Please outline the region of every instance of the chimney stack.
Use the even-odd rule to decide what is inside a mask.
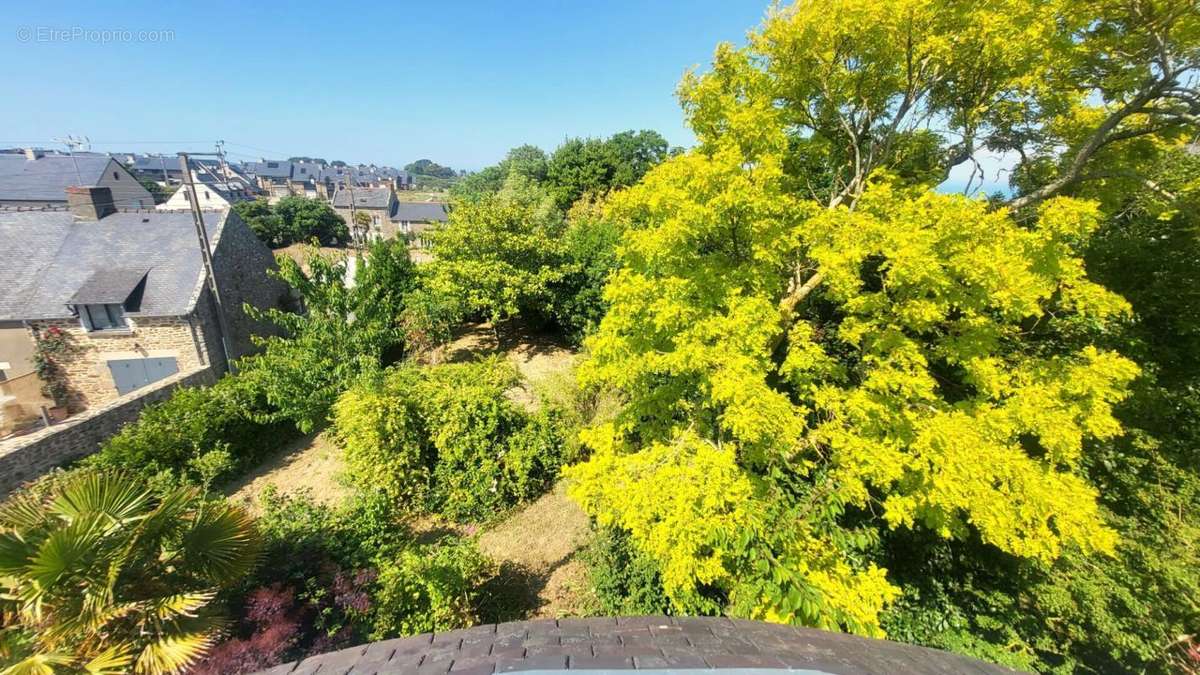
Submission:
[[[44,151],[30,147],[24,149],[24,155],[27,160],[35,160],[40,158],[44,155]]]
[[[116,212],[110,188],[97,186],[68,186],[66,191],[68,206],[77,221],[97,221],[111,214]]]

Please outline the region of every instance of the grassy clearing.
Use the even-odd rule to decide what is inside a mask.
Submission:
[[[307,489],[315,501],[332,505],[350,493],[351,489],[339,481],[343,468],[342,451],[325,431],[304,436],[286,445],[268,458],[253,471],[236,482],[226,487],[225,494],[233,501],[244,504],[253,512],[257,513],[259,508],[259,497],[268,485],[273,485],[283,494],[294,494]]]

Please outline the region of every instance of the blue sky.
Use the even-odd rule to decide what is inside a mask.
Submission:
[[[88,135],[96,151],[205,151],[222,138],[233,159],[298,155],[397,165],[425,157],[456,168],[477,169],[499,160],[509,147],[529,142],[551,150],[567,136],[600,136],[626,129],[657,129],[678,146],[691,143],[673,92],[686,68],[707,64],[717,42],[740,42],[765,14],[767,0],[586,0],[481,2],[389,2],[366,8],[345,3],[212,2],[179,4],[159,2],[53,4],[14,3],[0,17],[0,56],[5,64],[6,103],[0,107],[0,146],[39,144],[54,147],[50,139],[68,134]],[[69,37],[72,30],[174,31],[170,42],[101,42],[92,37]],[[67,30],[67,39],[53,39],[48,29]]]

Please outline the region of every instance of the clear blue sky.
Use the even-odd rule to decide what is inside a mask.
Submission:
[[[386,2],[369,8],[338,2],[158,2],[80,3],[71,8],[43,1],[7,5],[0,20],[0,57],[5,65],[6,101],[0,108],[0,146],[42,144],[65,134],[89,135],[98,151],[208,151],[215,139],[225,139],[232,159],[302,155],[399,166],[424,156],[456,168],[479,169],[500,159],[509,147],[529,142],[551,150],[567,136],[600,136],[626,129],[657,129],[676,145],[692,144],[673,94],[686,68],[707,65],[718,41],[740,42],[764,15],[769,0],[546,0]],[[47,29],[175,31],[171,42],[98,42],[92,37],[53,39]]]

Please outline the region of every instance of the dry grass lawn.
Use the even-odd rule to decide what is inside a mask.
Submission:
[[[294,494],[306,489],[314,500],[320,503],[333,504],[350,493],[350,489],[338,481],[342,470],[342,450],[329,437],[326,432],[305,436],[290,443],[269,457],[252,472],[226,488],[225,493],[232,500],[242,504],[256,514],[260,508],[259,497],[268,485],[274,485],[281,494]]]
[[[578,554],[591,538],[591,528],[587,517],[566,494],[565,484],[561,482],[549,493],[516,511],[506,519],[482,534],[479,540],[480,549],[500,566],[500,584],[509,586],[506,595],[513,596],[526,611],[526,617],[551,618],[586,614],[594,603],[591,598],[585,567]]]

